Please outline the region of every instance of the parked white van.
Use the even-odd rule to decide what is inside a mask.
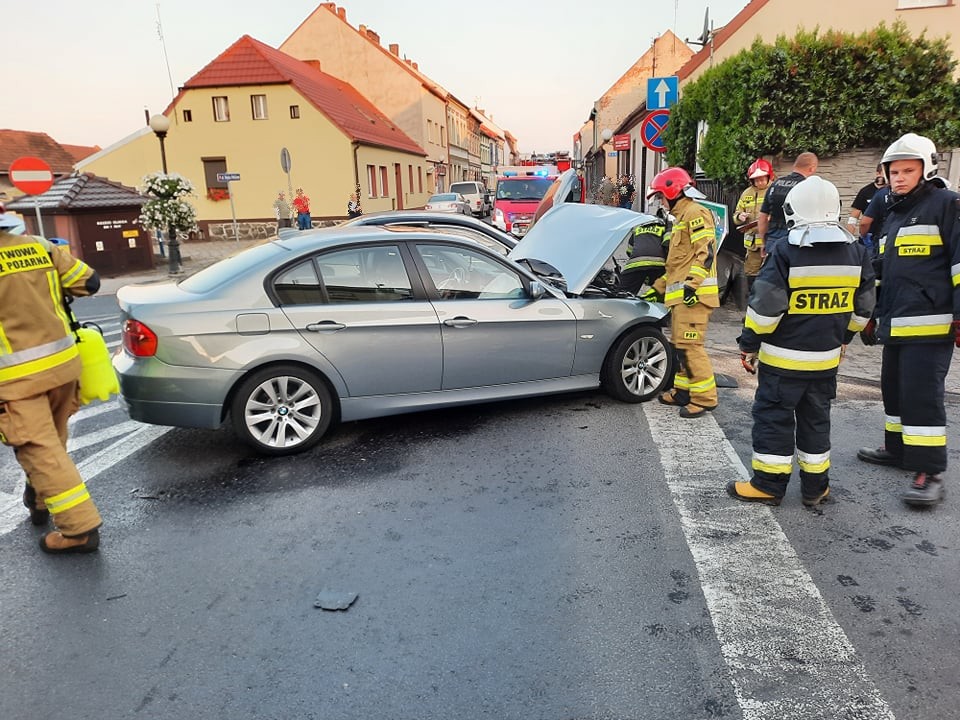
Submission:
[[[480,217],[487,215],[491,211],[491,206],[489,200],[489,196],[483,184],[478,181],[462,181],[452,183],[449,192],[458,193],[466,199],[473,214]]]

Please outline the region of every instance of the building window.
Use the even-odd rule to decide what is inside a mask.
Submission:
[[[423,170],[422,166],[418,166],[417,170],[418,182],[418,192],[422,194],[423,192]]]
[[[427,136],[428,142],[433,142],[433,126],[432,121],[428,119],[427,122]]]
[[[375,198],[377,195],[377,182],[376,167],[372,165],[367,165],[368,185],[368,198]]]
[[[380,186],[380,197],[386,197],[389,195],[388,182],[387,168],[383,166],[380,166],[379,169],[381,188]]]
[[[214,118],[216,122],[226,122],[230,120],[228,98],[225,96],[215,96],[212,98]]]
[[[267,100],[265,94],[250,95],[252,112],[252,118],[255,120],[266,120],[268,116],[267,113]]]
[[[414,184],[413,165],[408,165],[408,174],[409,184],[408,182],[409,191],[412,192],[413,190]]]
[[[447,142],[446,141],[445,127],[441,126],[439,127],[440,133],[440,143],[442,147],[446,147]]]
[[[202,159],[204,170],[204,175],[207,192],[207,196],[211,197],[215,196],[219,197],[223,193],[214,193],[211,196],[211,191],[226,191],[228,188],[228,183],[217,180],[217,174],[227,172],[227,165],[225,157],[205,157],[200,159]]]
[[[184,109],[183,112],[183,118],[184,122],[192,122],[192,111],[188,109]]]
[[[952,0],[898,0],[897,9],[906,9],[932,7],[937,7],[948,6],[952,4]]]
[[[297,105],[292,105],[289,107],[290,115],[290,119],[299,119],[300,115],[299,106]]]

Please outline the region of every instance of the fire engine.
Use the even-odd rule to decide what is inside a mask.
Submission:
[[[557,165],[521,165],[519,166],[501,166],[498,170],[498,175],[492,215],[492,224],[500,229],[521,238],[530,227],[537,208],[553,181],[560,172]]]

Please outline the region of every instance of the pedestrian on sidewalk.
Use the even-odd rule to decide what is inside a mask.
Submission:
[[[757,230],[758,217],[768,188],[774,177],[772,165],[765,159],[759,158],[748,167],[746,175],[750,184],[740,195],[734,211],[734,219],[742,233],[745,252],[744,265],[744,274],[747,280],[747,294],[751,291],[762,263],[763,236]]]
[[[98,548],[101,517],[76,466],[67,452],[68,420],[79,407],[78,381],[82,370],[78,348],[66,322],[63,295],[84,296],[95,294],[100,286],[99,276],[92,268],[72,256],[68,246],[52,243],[44,238],[10,233],[20,222],[15,216],[5,214],[0,204],[0,369],[0,442],[11,447],[27,477],[23,500],[34,526],[46,525],[52,517],[55,530],[40,537],[41,550],[54,554],[94,552]]]
[[[945,493],[942,474],[947,468],[946,412],[944,403],[945,381],[955,347],[960,347],[960,195],[944,188],[937,176],[937,155],[934,143],[925,137],[908,132],[888,147],[881,161],[890,189],[884,222],[884,235],[879,262],[882,291],[877,312],[877,340],[883,343],[881,385],[885,416],[885,445],[877,449],[861,448],[857,454],[860,461],[895,466],[914,472],[914,480],[901,499],[910,506],[935,506],[941,502]]]
[[[353,193],[349,197],[347,205],[347,212],[348,218],[354,218],[362,216],[362,208],[357,194]]]
[[[788,230],[784,217],[783,206],[786,195],[795,186],[808,177],[816,173],[818,166],[818,157],[813,152],[802,152],[795,159],[791,173],[774,181],[766,192],[758,217],[757,234],[763,240],[761,253],[763,258],[770,254],[775,244],[787,238]]]
[[[875,303],[875,278],[868,252],[840,224],[841,203],[837,187],[816,175],[797,184],[787,195],[784,207],[789,236],[786,242],[775,245],[757,277],[739,342],[744,369],[759,373],[753,408],[753,475],[749,481],[728,483],[727,492],[741,501],[779,505],[787,489],[797,454],[803,505],[816,506],[829,496],[831,400],[836,396],[836,375],[846,345],[868,322]]]
[[[296,189],[296,195],[293,201],[293,206],[297,214],[297,225],[299,230],[306,230],[312,228],[312,222],[310,214],[310,201],[309,197],[305,195],[302,188]]]
[[[274,209],[278,225],[278,229],[291,227],[291,207],[285,196],[284,191],[278,191],[278,195],[273,204]]]
[[[635,187],[630,177],[625,174],[620,174],[615,190],[615,195],[618,207],[626,209],[631,209],[636,196]]]
[[[679,406],[681,418],[697,418],[716,408],[718,403],[716,382],[711,361],[704,347],[709,319],[713,310],[720,305],[714,258],[716,237],[713,213],[687,195],[702,197],[693,187],[693,180],[683,168],[673,166],[653,177],[648,195],[674,216],[664,274],[655,281],[653,290],[671,310],[671,340],[677,351],[678,365],[672,389],[660,395],[658,400],[663,404]]]

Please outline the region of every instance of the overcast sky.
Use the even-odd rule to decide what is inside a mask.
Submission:
[[[366,25],[378,33],[384,46],[393,43],[426,74],[469,105],[478,105],[518,138],[522,152],[568,149],[596,99],[649,48],[655,36],[672,29],[681,39],[699,37],[707,5],[715,28],[724,25],[747,4],[747,0],[636,0],[593,2],[578,0],[468,0],[464,2],[425,0],[349,0],[342,3],[351,26]],[[145,106],[153,113],[164,109],[180,85],[245,33],[277,48],[319,4],[313,0],[92,0],[45,0],[41,2],[5,2],[0,128],[46,132],[58,142],[106,147],[143,126]],[[158,6],[174,92],[158,33]]]

